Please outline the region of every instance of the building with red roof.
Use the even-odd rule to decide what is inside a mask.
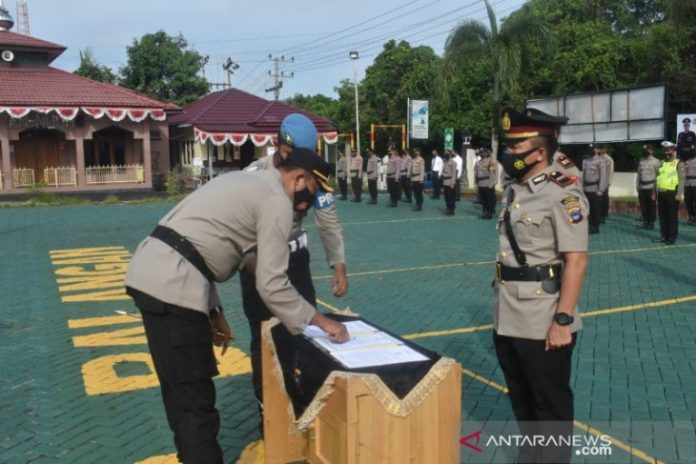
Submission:
[[[153,175],[167,173],[170,163],[167,115],[178,107],[118,86],[95,81],[51,67],[50,63],[65,50],[64,46],[9,31],[8,21],[0,22],[0,194],[24,192],[27,187],[39,184],[48,190],[65,191],[83,191],[152,188]]]
[[[264,156],[271,151],[282,121],[290,113],[301,113],[307,116],[315,125],[319,134],[319,150],[327,144],[335,144],[337,140],[337,132],[329,120],[278,101],[270,101],[233,88],[213,92],[185,106],[182,112],[169,118],[172,152],[175,158],[174,162],[186,167],[199,168],[204,162],[207,167],[212,159],[214,171],[221,172],[243,168],[257,158]]]

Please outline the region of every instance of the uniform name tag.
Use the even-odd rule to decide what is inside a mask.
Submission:
[[[329,207],[335,204],[335,200],[333,194],[329,192],[318,192],[315,198],[315,201],[313,205],[314,209],[324,209]]]

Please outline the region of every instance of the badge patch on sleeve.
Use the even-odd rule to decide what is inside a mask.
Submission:
[[[576,196],[571,195],[566,197],[561,200],[561,202],[566,211],[569,221],[574,224],[580,223],[583,219],[583,215],[580,203],[579,198]]]
[[[318,191],[316,195],[315,200],[313,207],[316,209],[322,209],[327,208],[335,204],[335,200],[333,194],[328,192]]]

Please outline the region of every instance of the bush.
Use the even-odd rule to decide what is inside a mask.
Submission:
[[[184,191],[185,187],[186,175],[182,167],[179,165],[172,169],[167,173],[166,190],[169,195],[176,195],[180,194]]]
[[[105,198],[102,203],[107,204],[115,204],[120,202],[120,200],[117,195],[113,194],[108,194]]]

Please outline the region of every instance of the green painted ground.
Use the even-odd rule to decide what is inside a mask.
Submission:
[[[56,271],[81,264],[53,265],[50,250],[98,247],[124,247],[131,252],[172,204],[152,204],[0,209],[0,463],[130,463],[174,452],[158,389],[135,381],[122,392],[87,395],[85,367],[107,356],[147,353],[147,349],[137,334],[125,335],[120,345],[102,346],[109,336],[94,336],[86,346],[76,346],[74,337],[139,327],[138,320],[87,328],[71,328],[68,321],[115,316],[114,310],[135,310],[127,300],[61,302],[61,296],[89,293],[90,289],[59,293]],[[653,233],[634,229],[634,218],[614,215],[592,240],[590,266],[580,305],[586,312],[659,302],[658,307],[645,306],[586,318],[574,357],[574,381],[577,419],[639,449],[632,454],[614,445],[611,458],[589,458],[588,462],[644,462],[651,457],[667,462],[696,463],[696,227],[682,226],[677,246],[652,245]],[[378,206],[339,202],[351,275],[349,295],[339,299],[331,296],[329,273],[312,220],[308,222],[318,298],[336,307],[349,307],[368,319],[401,334],[457,329],[491,323],[493,261],[496,251],[495,222],[476,219],[480,209],[468,201],[459,202],[456,217],[441,216],[442,203],[427,198],[423,212],[413,213],[406,204],[390,209]],[[247,373],[218,379],[218,405],[222,415],[221,441],[228,462],[234,462],[246,445],[258,439],[256,410]],[[422,338],[417,342],[456,359],[476,375],[504,385],[493,351],[490,331]],[[467,375],[464,379],[462,435],[511,422],[512,412],[505,394]],[[228,319],[238,336],[234,346],[247,353],[248,333],[242,312],[237,278],[220,287]],[[477,453],[462,447],[462,462],[509,462],[506,451]],[[149,374],[146,364],[115,363],[114,372],[123,377]],[[96,379],[108,378],[98,366]],[[687,297],[686,302],[664,301]]]

